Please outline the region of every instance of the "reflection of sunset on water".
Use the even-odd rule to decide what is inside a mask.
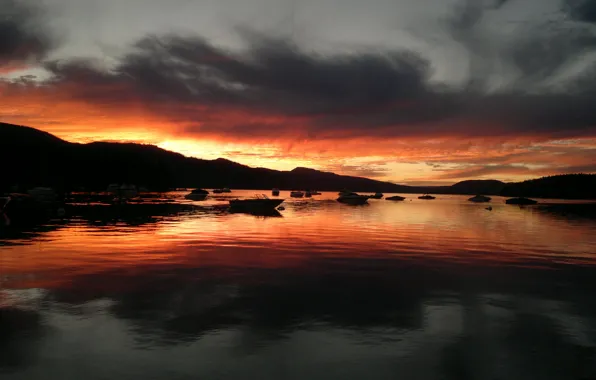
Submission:
[[[483,207],[465,202],[465,197],[443,196],[432,202],[418,200],[395,203],[384,201],[370,201],[370,205],[362,207],[346,207],[334,201],[335,194],[325,193],[317,200],[287,200],[282,218],[265,218],[242,214],[203,212],[196,214],[162,216],[149,223],[137,225],[120,222],[97,226],[80,221],[48,231],[26,244],[4,247],[0,256],[5,285],[19,287],[67,282],[69,277],[115,270],[135,271],[158,270],[162,267],[181,268],[219,267],[232,268],[254,267],[273,268],[306,266],[321,259],[375,259],[409,261],[418,265],[437,263],[468,265],[525,265],[529,262],[594,264],[594,236],[586,234],[587,225],[536,210],[507,206],[498,199],[493,201],[494,211],[488,212]],[[208,201],[214,207],[226,200],[222,198]],[[235,196],[250,195],[251,191],[236,191]]]

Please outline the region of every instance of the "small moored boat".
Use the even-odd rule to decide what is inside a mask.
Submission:
[[[304,192],[300,191],[291,191],[290,196],[296,198],[301,198],[305,196]]]
[[[346,194],[340,195],[337,199],[338,202],[353,205],[362,205],[368,202],[369,196],[364,195],[360,195],[356,193],[348,193],[350,194]]]
[[[419,196],[418,199],[428,200],[432,200],[437,198],[429,194],[424,194],[426,195]]]
[[[279,196],[280,192],[281,191],[277,188],[273,188],[272,191],[272,196]]]
[[[256,196],[254,198],[244,199],[235,199],[229,201],[230,208],[234,210],[258,211],[269,210],[273,210],[282,203],[284,202],[284,199],[271,199],[264,195]]]
[[[476,195],[476,196],[469,198],[468,201],[479,203],[489,202],[491,201],[491,197],[486,196],[482,195]]]
[[[405,197],[400,196],[396,195],[397,196],[393,196],[386,198],[386,200],[395,201],[401,201],[405,200]]]
[[[372,199],[382,199],[384,195],[383,193],[378,192],[373,195],[369,197]]]
[[[208,191],[201,189],[195,189],[190,193],[185,196],[185,198],[190,200],[199,201],[205,200],[209,193]]]

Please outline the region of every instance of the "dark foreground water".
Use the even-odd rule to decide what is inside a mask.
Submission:
[[[0,231],[0,379],[510,379],[596,379],[596,221],[586,209],[590,206],[520,207],[503,205],[503,199],[493,198],[493,212],[460,196],[440,196],[434,201],[411,200],[399,203],[372,199],[369,206],[353,207],[334,202],[332,193],[309,200],[288,200],[281,215],[267,217],[227,213],[224,197],[201,202],[119,209],[100,206],[69,209],[70,219],[25,229]],[[254,192],[235,192],[244,197]]]

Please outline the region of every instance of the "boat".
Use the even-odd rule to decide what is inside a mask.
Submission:
[[[284,216],[276,209],[246,209],[230,208],[228,213],[234,214],[238,213],[251,215],[257,217],[268,218],[272,217],[273,218],[279,218]]]
[[[305,190],[304,196],[308,198],[311,197],[312,197],[312,193],[311,192],[307,190],[306,192]]]
[[[213,192],[214,193],[218,194],[223,193],[231,193],[231,192],[230,188],[225,187],[227,188],[222,188],[214,189]]]
[[[277,188],[273,188],[272,191],[272,196],[279,196],[280,192],[281,191]]]
[[[264,195],[257,195],[253,198],[245,199],[236,199],[228,201],[232,210],[239,211],[256,211],[273,210],[282,203],[284,202],[284,199],[271,199]]]
[[[489,202],[491,201],[491,197],[480,195],[476,195],[476,196],[469,198],[468,201],[479,203]]]
[[[397,196],[393,196],[386,198],[386,200],[395,201],[401,201],[405,200],[405,197],[400,196],[396,195]]]
[[[205,200],[209,193],[208,191],[201,189],[195,189],[190,193],[186,195],[185,194],[185,199],[193,200],[196,201],[200,201]]]
[[[428,200],[432,200],[436,198],[436,197],[433,196],[429,194],[424,194],[426,195],[419,196],[418,199]]]
[[[212,192],[216,194],[219,194],[223,193],[223,189],[214,189]]]
[[[362,205],[368,202],[369,196],[364,195],[360,195],[356,193],[348,193],[350,194],[346,194],[340,195],[337,199],[338,202],[353,205]]]
[[[304,197],[304,192],[300,191],[291,191],[290,196],[296,198],[300,198]]]
[[[373,195],[369,197],[372,199],[382,199],[384,195],[383,193],[378,192]]]
[[[515,198],[511,198],[506,200],[505,202],[506,204],[519,205],[533,205],[539,203],[536,201],[528,198],[522,197],[517,197]]]

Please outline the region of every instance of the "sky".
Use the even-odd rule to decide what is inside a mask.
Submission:
[[[194,157],[209,159],[223,157],[251,166],[287,170],[301,166],[407,184],[447,184],[466,179],[496,179],[511,181],[564,173],[596,173],[596,7],[596,0],[243,0],[0,0],[0,121],[35,127],[72,142],[105,140],[147,143]]]

